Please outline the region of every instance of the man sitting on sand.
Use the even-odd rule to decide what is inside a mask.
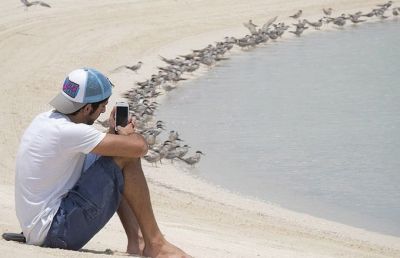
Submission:
[[[101,113],[105,112],[112,88],[108,79],[97,70],[84,68],[71,72],[65,80],[62,90],[50,103],[55,109],[38,115],[27,128],[21,140],[16,160],[15,200],[17,216],[27,243],[46,247],[79,250],[104,226],[117,210],[128,239],[127,253],[154,257],[187,257],[184,252],[164,239],[155,220],[150,199],[148,186],[141,167],[140,159],[148,150],[147,144],[141,135],[134,132],[134,124],[130,121],[126,127],[117,128],[119,133],[115,134],[114,121],[115,108],[111,113],[109,120],[110,128],[108,133],[102,133],[91,126]]]

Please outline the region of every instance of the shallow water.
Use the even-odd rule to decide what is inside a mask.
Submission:
[[[223,62],[199,79],[190,82],[169,93],[157,114],[157,118],[167,122],[167,127],[178,131],[183,139],[193,147],[191,152],[201,149],[206,155],[192,172],[226,188],[298,211],[379,232],[400,236],[400,21],[388,21],[345,28],[339,31],[319,32],[290,40],[271,43],[253,50],[232,55],[230,60]]]

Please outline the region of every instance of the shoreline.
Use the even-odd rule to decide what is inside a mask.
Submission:
[[[336,216],[327,217],[323,216],[322,217],[319,213],[319,216],[314,214],[313,216],[323,219],[346,225],[380,234],[384,235],[388,235],[394,237],[400,237],[400,236],[388,231],[390,231],[390,227],[389,229],[388,226],[386,230],[380,230],[384,228],[382,225],[383,223],[380,225],[377,223],[374,224],[379,225],[374,228],[368,228],[369,226],[368,224],[364,223],[366,225],[357,225],[357,221],[355,220],[351,220],[351,217],[347,218],[347,220],[342,218],[341,220],[335,220],[331,218]],[[391,19],[391,18],[384,21],[377,20],[369,21],[368,24],[365,24],[357,26],[348,26],[342,30],[346,31],[346,29],[352,31],[352,30],[356,32],[356,30],[365,26],[376,24],[384,26],[386,22],[387,23],[393,24],[397,25],[399,20],[397,19]],[[244,55],[248,54],[246,50],[241,51],[240,49],[236,48],[233,52],[227,55],[226,56],[233,59],[239,55]],[[307,210],[303,208],[304,209],[298,209],[300,208],[294,209],[288,208],[288,206],[284,206],[286,210],[287,209],[292,211],[296,211],[300,213],[313,214],[312,212],[307,212]],[[244,195],[244,198],[248,198],[253,199],[253,197],[242,192],[235,192],[238,196]],[[321,33],[329,32],[334,31],[338,33],[342,32],[339,30],[328,28],[328,30],[321,30],[320,34]],[[193,87],[193,85],[188,85],[186,84],[190,82],[184,82],[184,83],[177,86],[178,87],[186,87],[188,86]],[[217,64],[217,66],[221,65],[222,66],[226,65],[230,65],[224,62],[228,62],[231,60],[227,60]],[[192,145],[192,149],[192,153],[195,149],[193,149],[193,148],[197,148],[196,145],[195,145],[185,141],[185,142],[180,145],[187,143],[191,145]],[[194,78],[194,80],[201,79],[204,74],[205,73],[199,73],[199,76]],[[263,44],[258,47],[260,48],[268,48],[268,44],[271,44],[269,43],[265,44]],[[285,38],[281,41],[282,43],[291,40],[294,37],[290,37],[290,40],[289,38]],[[182,134],[181,138],[185,140],[185,130],[182,130]],[[280,207],[283,206],[278,202],[274,202],[273,206],[274,205],[276,205]],[[227,190],[228,192],[232,191],[232,189],[228,187]],[[201,150],[206,152],[207,154],[207,149],[201,149]],[[204,88],[202,87],[204,91],[207,91],[207,87]],[[357,218],[359,220],[364,217],[361,216]],[[173,97],[168,100],[173,102]],[[197,171],[193,171],[193,174],[197,174]],[[267,200],[265,200],[268,204],[270,200],[266,199]],[[277,44],[281,42],[277,41],[272,44],[278,43]],[[210,183],[215,185],[211,179]],[[167,122],[167,129],[168,127],[168,120],[164,121]],[[323,37],[323,35],[319,34],[317,35]],[[158,120],[157,114],[155,120]],[[256,200],[257,198],[258,197],[253,195]],[[254,49],[250,49],[249,52],[250,52]],[[165,160],[165,162],[170,162],[167,160]],[[309,35],[305,35],[306,38]],[[164,108],[161,105],[160,108]],[[166,137],[161,137],[161,139],[162,139]],[[207,85],[201,85],[204,86],[209,86]],[[177,129],[175,128],[169,128],[172,129]],[[179,160],[176,162],[180,163]],[[358,216],[352,216],[354,217],[352,218],[356,217]],[[163,164],[164,164],[164,160],[163,159]],[[312,33],[315,31],[311,31]],[[168,58],[172,58],[174,57],[170,57]],[[185,75],[182,77],[186,77]],[[162,170],[163,166],[161,166]],[[171,110],[171,108],[168,109]],[[312,211],[312,209],[309,210]],[[186,53],[181,53],[184,54]],[[262,201],[264,200],[259,200]],[[325,209],[328,210],[330,209]]]
[[[288,210],[221,189],[190,174],[183,167],[179,168],[165,164],[160,168],[153,168],[148,162],[143,162],[144,170],[149,182],[154,210],[162,230],[169,240],[196,257],[305,257],[360,256],[389,257],[400,256],[400,238],[374,233]],[[110,103],[120,98],[119,93],[130,89],[133,82],[148,78],[155,70],[156,66],[163,65],[158,54],[169,58],[186,53],[185,49],[201,48],[216,39],[221,41],[224,37],[216,34],[223,32],[240,32],[243,37],[248,31],[241,24],[247,20],[238,20],[237,27],[227,26],[222,21],[216,30],[209,30],[210,24],[203,25],[203,28],[182,39],[177,39],[179,34],[185,34],[181,27],[179,33],[166,44],[161,44],[157,39],[141,40],[139,49],[129,53],[128,43],[123,40],[124,34],[115,37],[123,43],[121,49],[109,50],[113,43],[107,42],[102,46],[95,47],[94,53],[86,48],[76,50],[76,54],[83,53],[80,61],[66,54],[60,54],[66,60],[65,64],[58,65],[58,50],[60,42],[68,46],[62,39],[48,42],[47,56],[40,58],[40,54],[30,51],[44,42],[40,39],[31,41],[32,47],[22,44],[25,53],[29,52],[23,60],[40,60],[17,73],[12,67],[20,62],[21,54],[13,49],[12,43],[21,41],[25,38],[20,35],[9,38],[0,25],[0,39],[4,40],[5,51],[0,50],[5,57],[12,57],[1,67],[10,73],[5,76],[6,102],[3,106],[1,126],[3,135],[0,141],[3,147],[1,153],[4,158],[1,164],[4,174],[0,186],[3,210],[0,214],[3,219],[0,225],[2,232],[17,232],[19,227],[14,214],[13,193],[13,161],[18,143],[19,136],[35,114],[48,108],[44,103],[53,96],[68,69],[82,63],[97,67],[109,75],[113,82],[117,85]],[[72,257],[91,256],[96,257],[100,254],[105,254],[105,249],[118,250],[114,255],[121,255],[126,246],[122,227],[115,215],[108,225],[85,246],[86,252],[76,252],[47,249],[0,241],[0,251],[6,257],[28,255],[34,257]],[[133,73],[109,74],[111,69],[129,60],[133,56],[136,61],[143,60],[145,65],[137,74]],[[269,2],[283,16],[307,3],[303,1],[295,1],[292,9],[285,9],[288,5],[278,8],[279,1],[258,2],[253,5],[267,6]],[[153,4],[137,1],[127,5],[148,10]],[[244,7],[240,1],[218,1],[217,7],[223,4]],[[27,103],[31,100],[31,106],[20,108],[11,100],[20,95],[19,103]],[[47,37],[53,36],[52,27],[43,21],[39,21],[45,28]],[[26,16],[48,15],[38,8],[29,13],[22,13]],[[358,1],[360,5],[364,5],[366,9],[371,9],[377,1]],[[313,1],[315,13],[325,3]],[[104,0],[104,7],[98,7],[105,15],[107,5],[112,2]],[[255,23],[262,23],[257,19],[266,14],[256,11]],[[8,121],[13,121],[13,131],[8,133]],[[101,32],[94,32],[87,37],[96,38]],[[214,12],[221,15],[225,14],[225,10],[221,8]],[[74,12],[77,7],[68,7],[67,12]],[[108,60],[103,60],[107,54],[115,54]],[[11,12],[18,12],[18,17],[22,11],[16,7]],[[161,5],[167,1],[156,1],[153,5]],[[51,87],[44,89],[38,85],[42,83]],[[67,1],[61,1],[60,5],[67,8]],[[185,2],[176,3],[186,10]],[[32,80],[35,86],[30,89],[28,84]],[[100,25],[88,23],[98,30]],[[101,55],[95,54],[98,49],[103,50]],[[59,8],[54,10],[59,13],[65,12]],[[139,18],[145,18],[144,14],[139,14]],[[46,68],[52,73],[46,75]],[[345,1],[335,5],[345,5]],[[347,4],[354,7],[358,3]],[[8,0],[6,6],[13,4]],[[82,12],[76,15],[88,15]],[[24,75],[18,79],[17,74]],[[82,40],[83,45],[88,40]],[[271,17],[275,16],[271,10]],[[6,55],[7,50],[12,52]],[[203,12],[207,13],[205,6]]]

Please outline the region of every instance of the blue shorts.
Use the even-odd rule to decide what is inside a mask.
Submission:
[[[124,182],[122,172],[111,157],[101,157],[89,154],[85,162],[87,166],[87,159],[91,159],[89,168],[83,172],[80,178],[75,185],[62,200],[59,209],[55,215],[43,245],[45,247],[57,248],[75,250],[81,249],[110,219],[119,207],[123,190]]]

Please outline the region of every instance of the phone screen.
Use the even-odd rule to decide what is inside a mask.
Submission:
[[[124,106],[117,106],[116,109],[116,126],[120,126],[125,127],[128,123],[128,107]]]

